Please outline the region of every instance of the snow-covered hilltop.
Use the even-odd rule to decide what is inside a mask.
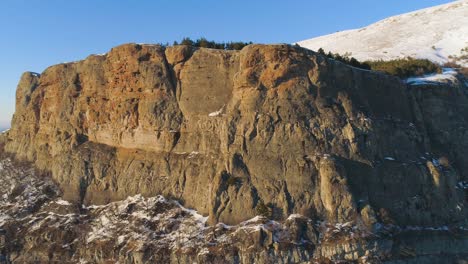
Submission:
[[[298,42],[300,46],[315,50],[322,48],[326,51],[330,51],[342,54],[349,53],[358,60],[386,60],[404,57],[426,58],[436,62],[443,63],[448,61],[450,56],[459,56],[463,53],[468,55],[468,50],[461,52],[463,48],[468,47],[468,0],[461,0],[450,3],[420,10],[413,12],[388,18],[363,28],[344,31],[311,39]],[[468,66],[468,60],[464,59],[463,65]]]

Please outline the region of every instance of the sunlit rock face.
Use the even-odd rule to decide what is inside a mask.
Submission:
[[[48,171],[63,193],[63,199],[76,204],[105,204],[139,194],[149,198],[159,195],[174,199],[208,217],[208,224],[220,222],[234,225],[254,217],[265,206],[270,217],[277,220],[286,220],[290,214],[299,214],[311,219],[336,223],[360,221],[369,226],[382,221],[407,226],[442,226],[450,223],[459,224],[467,220],[466,191],[456,185],[468,180],[466,119],[468,115],[466,89],[462,84],[408,86],[399,79],[378,73],[360,70],[326,58],[306,49],[285,45],[250,45],[239,51],[200,49],[185,46],[163,47],[156,45],[127,44],[114,48],[106,55],[92,55],[81,61],[51,66],[41,74],[25,73],[20,80],[17,91],[17,106],[11,130],[1,137],[7,151],[17,158],[32,161],[39,169]]]

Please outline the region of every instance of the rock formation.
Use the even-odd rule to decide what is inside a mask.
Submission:
[[[372,229],[380,224],[429,228],[448,225],[463,228],[467,225],[468,141],[468,91],[464,84],[407,86],[398,78],[350,67],[303,48],[286,45],[250,45],[239,51],[200,49],[184,46],[163,47],[156,45],[127,44],[114,48],[106,55],[92,55],[82,61],[51,66],[41,74],[24,73],[17,88],[16,109],[11,130],[3,136],[5,151],[14,155],[16,159],[33,161],[38,169],[50,172],[53,179],[59,186],[65,200],[78,204],[105,204],[139,194],[148,197],[159,195],[170,198],[209,217],[208,223],[238,224],[261,213],[280,222],[292,214],[299,214],[310,219],[332,223],[357,222]],[[325,250],[323,255],[334,256]]]
[[[35,169],[27,162],[18,162],[0,152],[0,244],[0,263],[99,263],[295,263],[463,263],[468,245],[468,231],[462,226],[400,226],[393,224],[382,215],[385,223],[376,222],[370,228],[362,221],[351,221],[343,223],[336,223],[308,218],[294,213],[280,222],[257,216],[234,226],[221,223],[214,225],[206,225],[207,218],[180,205],[177,201],[165,199],[161,196],[145,198],[139,195],[104,205],[77,206],[60,198],[60,190],[47,175]],[[367,219],[377,220],[367,206],[362,214]]]

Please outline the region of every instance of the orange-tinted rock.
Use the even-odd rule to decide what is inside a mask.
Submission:
[[[439,128],[449,129],[466,123],[465,118],[456,117],[458,123],[443,119],[457,111],[466,117],[468,111],[460,105],[468,102],[460,87],[438,87],[444,91],[450,89],[455,92],[437,95],[441,102],[455,93],[459,104],[448,107],[445,114],[437,104],[429,107],[434,98],[430,89],[414,87],[410,90],[397,78],[350,67],[307,50],[286,45],[250,45],[239,51],[226,51],[179,46],[164,48],[157,45],[126,44],[115,48],[104,56],[91,56],[82,61],[52,66],[38,76],[28,73],[24,74],[18,87],[16,112],[6,146],[7,151],[16,153],[17,157],[34,161],[39,168],[51,171],[54,178],[61,186],[67,199],[91,203],[104,203],[125,198],[134,194],[152,195],[161,194],[175,198],[211,217],[211,221],[237,223],[257,214],[256,208],[260,201],[271,206],[275,218],[283,218],[292,213],[339,222],[360,218],[361,209],[367,206],[366,212],[386,208],[399,223],[429,225],[457,221],[466,217],[466,209],[457,210],[457,205],[466,203],[463,191],[456,190],[452,183],[466,179],[466,153],[468,138],[461,132],[452,136],[437,132]],[[450,171],[441,170],[436,173],[422,162],[421,156],[427,158],[445,156],[456,161]],[[445,177],[443,187],[434,185],[434,179]],[[439,125],[431,120],[441,120]]]

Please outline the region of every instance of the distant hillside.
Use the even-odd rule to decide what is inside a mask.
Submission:
[[[468,67],[468,0],[462,0],[388,18],[360,29],[349,30],[298,42],[300,46],[315,50],[322,48],[326,51],[343,54],[348,53],[360,61],[371,60],[387,60],[405,57],[426,58],[435,62],[444,63],[455,57],[464,57],[457,62]]]

